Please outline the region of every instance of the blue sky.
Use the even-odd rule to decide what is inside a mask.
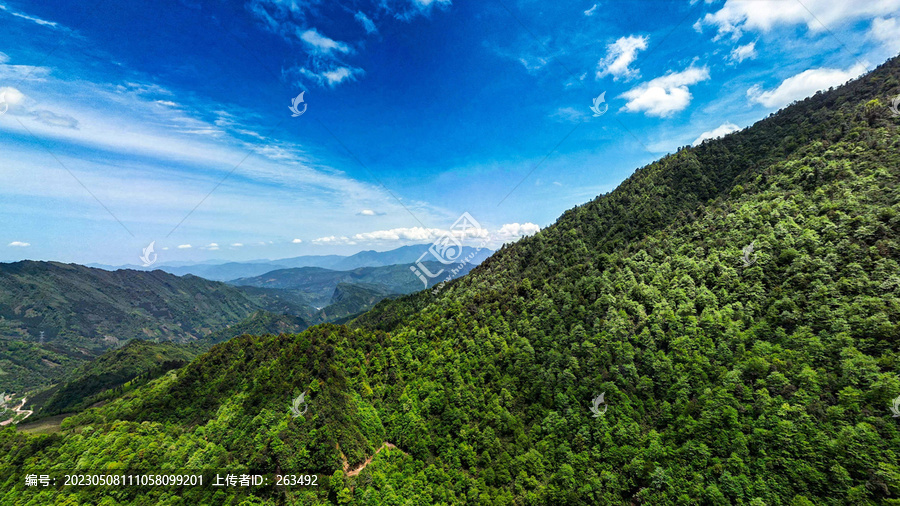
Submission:
[[[0,0],[0,188],[0,262],[29,258],[85,263],[135,264],[146,245],[154,240],[160,261],[241,260],[390,249],[406,244],[432,242],[465,211],[479,221],[494,246],[552,224],[563,211],[611,190],[637,168],[698,140],[746,127],[789,103],[857,76],[900,51],[900,0],[884,0],[853,6],[853,2],[813,0],[539,2],[535,0],[467,2],[444,0],[389,0],[341,2],[294,0],[86,2]],[[293,118],[288,106],[301,91],[307,110]],[[595,118],[590,108],[602,92],[607,112]]]

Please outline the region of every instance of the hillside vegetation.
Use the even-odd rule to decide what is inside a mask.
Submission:
[[[895,59],[849,85],[811,97],[738,133],[672,154],[639,170],[613,192],[571,210],[539,234],[503,248],[467,276],[448,284],[436,295],[426,291],[382,303],[347,326],[319,325],[298,334],[273,337],[243,336],[218,345],[189,364],[111,402],[66,419],[61,435],[29,436],[8,428],[0,431],[0,464],[18,469],[148,469],[248,467],[261,470],[321,474],[320,487],[231,491],[195,488],[183,490],[28,490],[12,479],[0,489],[3,504],[107,500],[106,504],[246,503],[251,504],[482,504],[487,505],[662,504],[835,505],[900,503],[900,426],[888,408],[900,392],[900,267],[900,136],[885,101],[900,92],[900,61]],[[309,412],[295,419],[288,408],[299,393],[306,393]],[[606,404],[598,417],[589,408],[601,392]],[[346,473],[386,446],[359,474]]]
[[[121,346],[133,339],[190,343],[199,341],[212,332],[241,321],[261,309],[300,315],[313,313],[300,296],[285,291],[237,287],[192,276],[179,277],[160,271],[117,270],[113,272],[71,264],[24,261],[0,265],[0,390],[19,392],[51,384],[63,379],[78,365],[95,358],[108,349]]]
[[[161,375],[170,370],[182,367],[208,348],[200,344],[182,345],[171,343],[156,343],[139,340],[133,340],[121,348],[110,350],[91,362],[82,365],[72,372],[63,383],[41,392],[30,398],[30,406],[39,406],[31,420],[50,415],[84,409],[92,404],[112,397],[128,389],[133,388]]]

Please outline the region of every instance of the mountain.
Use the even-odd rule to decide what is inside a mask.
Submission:
[[[30,398],[29,406],[36,411],[30,421],[43,415],[51,415],[85,408],[94,403],[108,398],[129,388],[133,388],[172,369],[180,368],[205,351],[209,347],[197,344],[156,343],[140,340],[133,340],[122,347],[109,350],[94,360],[79,367],[70,374],[66,381]]]
[[[192,276],[178,277],[158,270],[149,272],[122,270],[112,272],[72,264],[24,261],[0,265],[0,369],[0,390],[18,390],[60,379],[78,362],[95,358],[105,350],[134,339],[143,339],[186,343],[198,341],[208,334],[242,320],[260,309],[299,315],[312,312],[304,305],[304,299],[295,293],[254,288],[241,288]]]
[[[378,290],[385,294],[405,294],[424,289],[425,285],[411,270],[412,265],[401,265],[376,267],[363,267],[345,271],[339,271],[313,267],[309,267],[275,270],[256,277],[238,279],[230,281],[232,285],[292,291],[300,293],[309,300],[311,305],[321,307],[330,304],[336,288],[342,283],[362,284],[371,286],[378,285]],[[429,272],[442,274],[427,280],[429,287],[445,279],[453,266],[447,266],[439,262],[421,262]],[[454,278],[467,274],[475,265],[466,264],[454,274]]]
[[[220,281],[226,281],[239,278],[257,276],[273,270],[287,268],[287,266],[282,264],[229,262],[224,264],[214,265],[192,265],[176,267],[168,266],[160,266],[159,269],[179,276],[187,275],[189,274],[211,280]]]
[[[340,255],[306,255],[304,256],[294,257],[270,261],[273,266],[282,266],[285,268],[310,267],[332,268],[338,263],[347,257]],[[276,270],[274,267],[269,270]]]
[[[278,304],[278,300],[264,300],[265,291],[251,294],[237,287],[192,276],[179,277],[158,270],[149,272],[120,270],[112,272],[70,264],[25,261],[0,265],[0,314],[5,326],[4,335],[32,342],[38,341],[42,330],[48,343],[66,342],[70,348],[104,349],[135,338],[145,338],[186,342],[194,340],[228,324],[237,322],[259,309]],[[283,302],[286,308],[292,303]]]
[[[214,344],[227,341],[235,337],[246,334],[258,335],[292,333],[299,332],[311,326],[303,318],[290,315],[272,313],[267,311],[258,311],[252,315],[238,323],[212,333],[204,338],[204,342]]]
[[[63,378],[71,371],[87,359],[83,354],[77,351],[69,351],[56,346],[5,338],[0,338],[0,392],[24,392],[35,386],[55,383]],[[0,332],[6,335],[2,325],[4,320],[0,320]]]
[[[383,285],[360,283],[339,283],[335,289],[328,305],[319,311],[319,322],[329,322],[346,319],[347,317],[359,315],[383,300],[397,297],[401,294],[388,291]]]
[[[240,322],[209,334],[193,344],[157,343],[136,339],[121,347],[109,350],[98,357],[77,367],[54,368],[65,374],[51,378],[57,384],[28,396],[28,407],[34,410],[34,415],[29,418],[29,422],[41,417],[81,409],[128,389],[132,389],[173,369],[181,367],[213,345],[244,334],[264,335],[269,334],[296,333],[310,327],[302,318],[260,310]],[[32,346],[37,349],[42,349],[30,343],[18,343],[20,347]],[[23,351],[19,349],[10,355],[23,356]],[[25,367],[24,370],[40,370],[35,367]],[[37,384],[33,381],[24,384]]]
[[[243,467],[275,473],[316,473],[319,487],[243,490],[153,489],[155,502],[289,504],[792,504],[896,504],[900,498],[900,428],[890,409],[900,394],[900,263],[900,123],[884,102],[900,92],[900,59],[894,59],[858,80],[803,100],[739,132],[678,151],[636,171],[614,191],[564,213],[555,224],[496,252],[468,275],[441,287],[383,302],[348,325],[321,324],[294,335],[239,337],[217,345],[194,361],[108,403],[66,419],[58,436],[31,436],[7,427],[0,430],[0,466],[26,471],[77,462],[82,470],[211,469]],[[101,502],[109,492],[101,488],[70,490],[27,488],[21,479],[0,489],[1,503]],[[115,489],[115,502],[147,501],[138,489]],[[303,415],[290,412],[303,393]]]
[[[334,270],[352,270],[362,267],[375,267],[402,264],[413,264],[420,260],[424,262],[432,262],[437,258],[429,254],[422,258],[423,254],[427,254],[431,245],[410,245],[383,252],[378,252],[373,250],[363,251],[342,259],[328,268]],[[478,265],[494,252],[485,248],[479,249],[467,246],[463,246],[460,253],[455,256],[461,260],[472,254],[472,258],[468,263],[472,265]]]
[[[274,270],[301,267],[316,267],[331,268],[347,257],[337,255],[311,255],[275,260],[260,260],[249,262],[230,262],[211,264],[191,264],[176,266],[164,264],[157,267],[161,270],[178,275],[190,274],[212,280],[225,281],[241,278],[257,276]]]

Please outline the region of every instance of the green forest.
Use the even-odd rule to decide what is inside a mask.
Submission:
[[[900,92],[900,58],[854,81],[798,102],[744,130],[676,152],[638,170],[612,192],[564,213],[553,226],[501,249],[471,272],[435,293],[426,291],[383,302],[345,325],[321,324],[297,333],[240,336],[218,344],[184,366],[64,420],[59,433],[34,435],[5,426],[0,434],[0,504],[246,504],[454,505],[699,504],[791,505],[900,504],[900,418],[892,416],[892,401],[900,395],[900,121],[886,105]],[[317,474],[318,486],[214,489],[210,487],[165,488],[25,487],[23,472],[111,472],[122,474],[244,469],[276,474]],[[290,402],[303,393],[309,410],[295,418]],[[591,412],[592,401],[603,392],[606,408],[600,417]]]

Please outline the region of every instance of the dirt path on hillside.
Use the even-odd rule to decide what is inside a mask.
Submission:
[[[0,426],[5,426],[11,423],[15,418],[15,417],[24,413],[28,413],[25,417],[20,420],[20,422],[24,420],[33,414],[33,410],[23,410],[21,409],[25,404],[27,400],[27,397],[22,400],[20,405],[13,409],[16,414],[11,418],[7,420],[0,422]]]
[[[349,466],[349,463],[343,453],[340,455],[342,456],[344,472],[350,477],[359,475],[373,460],[377,454],[386,448],[397,449],[395,445],[386,441],[374,454],[366,459],[362,464],[351,470]],[[409,455],[401,450],[400,450],[405,455]]]

